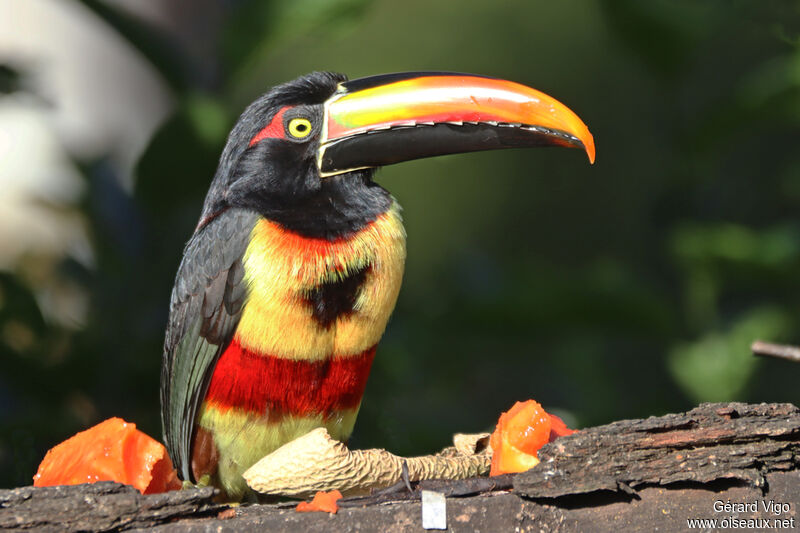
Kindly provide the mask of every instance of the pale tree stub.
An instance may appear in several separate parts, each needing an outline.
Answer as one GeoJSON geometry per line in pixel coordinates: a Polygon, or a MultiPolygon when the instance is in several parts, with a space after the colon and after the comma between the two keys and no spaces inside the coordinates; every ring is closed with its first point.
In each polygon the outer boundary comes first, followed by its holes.
{"type": "Polygon", "coordinates": [[[343,443],[333,439],[324,428],[318,428],[305,435],[286,444],[260,460],[242,475],[253,490],[265,494],[298,497],[307,497],[318,491],[340,490],[344,495],[366,494],[371,490],[391,486],[402,479],[403,463],[407,465],[409,481],[434,479],[463,479],[486,475],[490,469],[491,455],[487,445],[488,434],[467,435],[461,434],[454,436],[454,447],[448,448],[440,454],[419,457],[403,458],[382,449],[351,450],[343,443]]]}

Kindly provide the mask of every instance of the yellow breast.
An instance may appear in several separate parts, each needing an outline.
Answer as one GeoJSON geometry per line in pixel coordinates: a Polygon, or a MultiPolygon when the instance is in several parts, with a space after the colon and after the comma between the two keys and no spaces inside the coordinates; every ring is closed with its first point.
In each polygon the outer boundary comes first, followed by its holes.
{"type": "Polygon", "coordinates": [[[299,360],[318,360],[334,356],[343,357],[360,354],[379,342],[397,298],[402,279],[405,256],[405,234],[398,205],[394,204],[390,209],[364,228],[350,236],[332,241],[305,237],[289,232],[277,224],[261,219],[252,230],[251,240],[244,257],[245,278],[249,291],[236,336],[243,347],[262,354],[299,360]],[[366,274],[351,312],[341,315],[327,328],[315,320],[307,296],[322,284],[334,282],[366,269],[366,274]]]}

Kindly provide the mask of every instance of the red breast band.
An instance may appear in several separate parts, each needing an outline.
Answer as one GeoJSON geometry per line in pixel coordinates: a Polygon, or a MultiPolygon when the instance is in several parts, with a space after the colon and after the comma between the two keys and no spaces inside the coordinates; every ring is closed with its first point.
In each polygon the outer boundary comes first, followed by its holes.
{"type": "Polygon", "coordinates": [[[335,357],[320,361],[305,361],[254,353],[242,347],[235,337],[216,365],[205,400],[218,408],[237,408],[267,416],[272,419],[290,415],[330,414],[339,410],[356,408],[360,403],[375,353],[375,345],[357,356],[335,357]]]}

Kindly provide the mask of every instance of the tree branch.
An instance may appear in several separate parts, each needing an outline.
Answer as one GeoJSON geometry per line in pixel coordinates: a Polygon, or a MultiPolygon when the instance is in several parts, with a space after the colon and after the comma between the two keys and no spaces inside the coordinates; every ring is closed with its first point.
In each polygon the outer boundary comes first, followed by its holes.
{"type": "Polygon", "coordinates": [[[800,363],[800,347],[770,343],[757,340],[752,343],[751,350],[754,355],[772,357],[800,363]]]}
{"type": "Polygon", "coordinates": [[[420,490],[433,490],[446,494],[447,531],[585,531],[589,530],[684,531],[690,519],[723,519],[732,515],[715,511],[716,502],[755,503],[757,510],[736,511],[737,520],[769,520],[771,527],[792,528],[788,521],[776,526],[776,520],[797,520],[800,486],[800,409],[790,404],[705,404],[685,413],[618,422],[580,431],[545,446],[539,451],[540,465],[522,474],[454,481],[427,481],[394,487],[368,497],[342,499],[338,514],[294,512],[294,504],[246,505],[230,508],[212,503],[212,489],[188,490],[144,497],[132,488],[111,483],[34,489],[30,487],[0,492],[0,530],[21,529],[43,531],[91,531],[132,530],[186,533],[249,530],[282,532],[365,531],[420,531],[421,524],[420,490]],[[763,508],[769,501],[789,507],[780,516],[763,508]]]}

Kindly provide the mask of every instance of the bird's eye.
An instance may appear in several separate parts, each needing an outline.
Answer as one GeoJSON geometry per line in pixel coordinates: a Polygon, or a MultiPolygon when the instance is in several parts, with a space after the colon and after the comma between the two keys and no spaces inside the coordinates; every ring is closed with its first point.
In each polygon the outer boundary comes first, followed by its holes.
{"type": "Polygon", "coordinates": [[[288,124],[288,131],[291,136],[295,138],[300,139],[307,137],[312,132],[312,125],[311,121],[305,118],[292,118],[288,124]]]}

